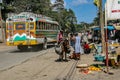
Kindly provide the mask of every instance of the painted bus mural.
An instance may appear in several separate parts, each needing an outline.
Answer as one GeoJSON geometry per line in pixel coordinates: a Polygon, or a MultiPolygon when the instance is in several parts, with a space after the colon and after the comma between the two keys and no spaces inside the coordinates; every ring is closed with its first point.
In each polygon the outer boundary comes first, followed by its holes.
{"type": "Polygon", "coordinates": [[[17,48],[21,50],[25,50],[28,49],[29,46],[34,47],[40,44],[43,44],[43,47],[46,48],[47,48],[47,44],[50,43],[56,43],[57,41],[57,35],[60,29],[58,22],[54,21],[49,17],[48,17],[41,15],[28,12],[22,12],[22,13],[9,17],[6,19],[6,33],[7,45],[10,46],[17,46],[17,48]]]}

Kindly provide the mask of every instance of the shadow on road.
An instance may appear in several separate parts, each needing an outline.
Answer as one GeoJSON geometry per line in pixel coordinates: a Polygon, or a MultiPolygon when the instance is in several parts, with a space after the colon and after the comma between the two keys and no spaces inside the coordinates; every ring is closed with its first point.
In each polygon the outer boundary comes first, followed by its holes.
{"type": "Polygon", "coordinates": [[[47,50],[48,49],[54,47],[54,45],[49,45],[47,48],[47,49],[43,49],[43,47],[42,46],[30,47],[26,50],[22,50],[22,51],[18,49],[17,49],[13,51],[8,52],[10,53],[18,53],[31,52],[38,52],[43,50],[47,50]]]}

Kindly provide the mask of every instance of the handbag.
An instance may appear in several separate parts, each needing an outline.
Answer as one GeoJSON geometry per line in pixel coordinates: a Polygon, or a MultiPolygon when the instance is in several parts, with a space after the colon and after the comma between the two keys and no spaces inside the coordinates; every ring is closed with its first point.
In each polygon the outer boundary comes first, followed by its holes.
{"type": "Polygon", "coordinates": [[[62,54],[62,50],[61,45],[55,45],[55,52],[59,55],[61,55],[62,54]]]}
{"type": "Polygon", "coordinates": [[[67,48],[67,54],[70,54],[71,50],[70,48],[71,47],[67,48]]]}

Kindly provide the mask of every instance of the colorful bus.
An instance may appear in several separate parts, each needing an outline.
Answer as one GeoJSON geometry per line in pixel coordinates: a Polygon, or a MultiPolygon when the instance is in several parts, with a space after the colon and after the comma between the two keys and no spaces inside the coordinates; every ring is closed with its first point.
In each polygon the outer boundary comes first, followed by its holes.
{"type": "Polygon", "coordinates": [[[60,29],[60,27],[58,23],[59,22],[54,21],[49,17],[48,17],[41,15],[28,12],[22,12],[22,13],[9,17],[6,20],[6,33],[7,45],[10,46],[17,46],[17,48],[21,50],[25,50],[28,49],[29,46],[34,47],[40,45],[38,44],[43,44],[43,47],[46,48],[47,48],[47,44],[50,43],[56,43],[57,41],[57,35],[60,29]]]}

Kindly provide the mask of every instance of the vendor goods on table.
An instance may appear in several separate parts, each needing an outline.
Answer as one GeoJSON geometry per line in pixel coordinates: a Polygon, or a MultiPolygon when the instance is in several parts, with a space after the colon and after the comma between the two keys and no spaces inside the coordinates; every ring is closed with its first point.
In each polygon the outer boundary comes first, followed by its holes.
{"type": "Polygon", "coordinates": [[[94,71],[100,71],[101,69],[97,67],[93,66],[88,67],[89,70],[94,71]]]}
{"type": "Polygon", "coordinates": [[[75,67],[80,68],[86,68],[90,65],[86,64],[79,64],[75,67]]]}

